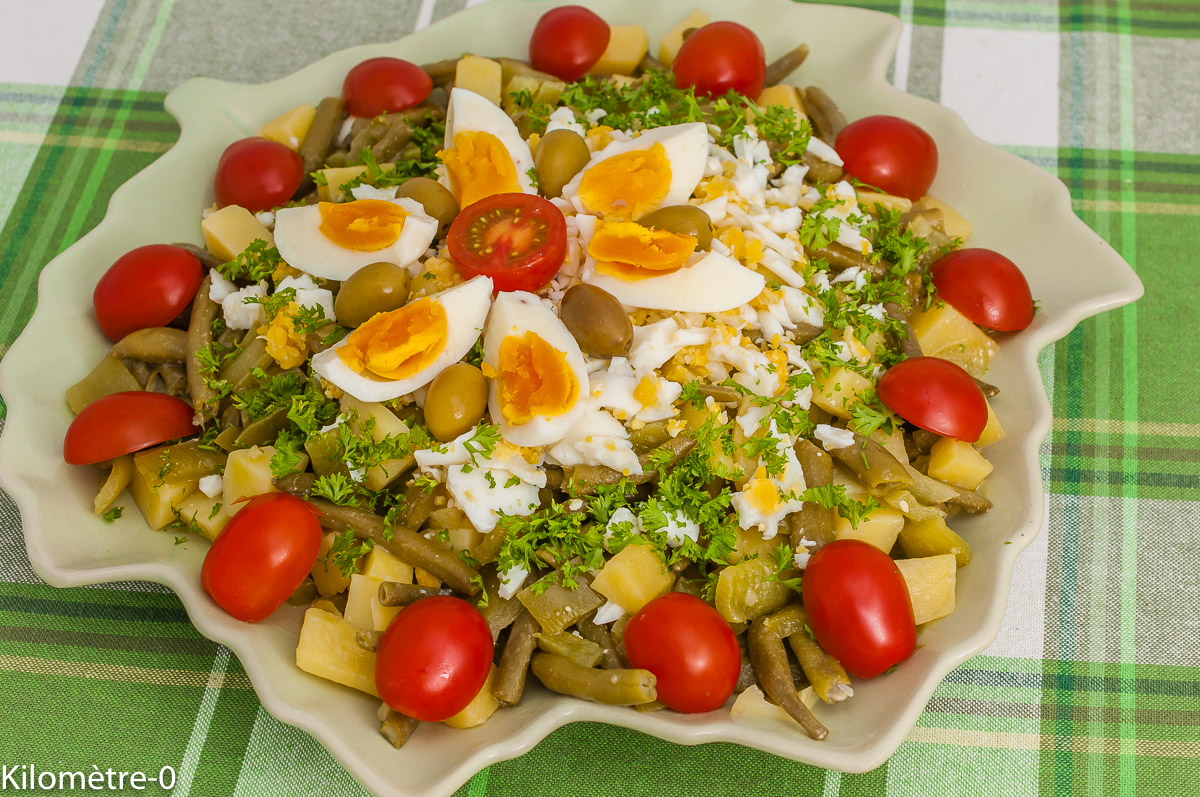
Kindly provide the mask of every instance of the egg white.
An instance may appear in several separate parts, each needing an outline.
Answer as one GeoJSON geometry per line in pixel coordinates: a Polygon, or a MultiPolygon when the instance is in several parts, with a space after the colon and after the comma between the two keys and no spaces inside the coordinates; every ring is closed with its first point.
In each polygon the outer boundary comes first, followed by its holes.
{"type": "Polygon", "coordinates": [[[345,340],[312,358],[312,364],[315,371],[322,377],[361,401],[380,402],[407,394],[429,383],[446,368],[462,359],[470,350],[478,338],[488,313],[492,290],[492,280],[485,276],[479,276],[430,297],[444,308],[447,320],[447,339],[443,350],[427,367],[402,380],[388,380],[354,372],[341,358],[337,352],[347,344],[345,340]]]}
{"type": "MultiPolygon", "coordinates": [[[[496,137],[504,147],[515,166],[518,183],[524,193],[537,194],[528,172],[535,166],[531,151],[509,115],[482,95],[463,88],[453,88],[448,99],[444,144],[445,149],[452,149],[455,135],[461,132],[486,132],[496,137]]],[[[442,167],[439,180],[447,189],[453,191],[448,175],[442,167]]]]}
{"type": "Polygon", "coordinates": [[[293,267],[320,278],[344,281],[361,268],[374,262],[390,262],[403,267],[415,262],[429,247],[438,229],[438,221],[427,214],[420,203],[408,198],[382,200],[401,206],[408,214],[398,239],[388,247],[374,251],[359,251],[341,247],[320,232],[321,218],[319,207],[315,205],[279,209],[276,215],[274,238],[281,257],[293,267]]]}
{"type": "Polygon", "coordinates": [[[711,313],[727,311],[746,303],[758,296],[766,285],[764,277],[740,264],[735,260],[715,252],[696,254],[690,263],[671,273],[639,280],[627,280],[607,274],[586,273],[583,280],[608,292],[628,307],[686,312],[711,313]]]}

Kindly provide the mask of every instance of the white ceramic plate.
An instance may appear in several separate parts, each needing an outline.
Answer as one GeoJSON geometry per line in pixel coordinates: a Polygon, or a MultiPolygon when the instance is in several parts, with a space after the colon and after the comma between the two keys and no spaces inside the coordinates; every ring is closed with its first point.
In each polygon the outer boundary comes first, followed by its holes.
{"type": "MultiPolygon", "coordinates": [[[[1043,525],[1044,492],[1038,465],[1039,446],[1050,427],[1051,414],[1037,367],[1037,353],[1091,315],[1131,302],[1142,294],[1141,284],[1120,257],[1072,213],[1066,188],[1045,172],[978,139],[952,111],[895,90],[883,77],[902,26],[891,16],[856,9],[796,4],[782,0],[738,5],[738,19],[761,35],[769,57],[807,40],[813,51],[795,80],[825,88],[851,118],[887,112],[914,120],[936,139],[942,160],[932,192],[958,209],[976,226],[970,244],[999,249],[1022,266],[1042,309],[1029,329],[1004,341],[988,379],[1003,388],[994,406],[1009,435],[988,451],[996,469],[987,486],[996,508],[988,515],[956,518],[955,527],[972,545],[975,560],[958,574],[958,610],[925,630],[917,653],[893,674],[855,685],[856,697],[844,705],[814,709],[830,730],[827,741],[813,742],[798,728],[730,717],[724,710],[694,717],[670,712],[641,713],[563,698],[533,686],[520,706],[499,712],[481,728],[463,731],[427,724],[402,750],[393,750],[378,734],[375,699],[305,674],[293,665],[301,611],[289,607],[253,627],[234,620],[214,605],[200,588],[198,575],[206,545],[175,546],[171,535],[146,530],[136,512],[109,526],[89,511],[97,480],[89,470],[63,464],[60,445],[71,417],[63,397],[66,388],[87,373],[108,347],[91,317],[90,292],[105,266],[136,245],[177,240],[199,241],[199,210],[211,203],[211,172],[224,147],[290,107],[339,92],[345,71],[364,58],[390,54],[423,63],[468,51],[523,57],[532,25],[546,6],[517,0],[495,0],[394,43],[348,48],[275,83],[245,86],[194,78],[167,96],[166,107],[181,123],[177,146],[113,194],[104,222],[44,269],[38,311],[0,366],[0,388],[9,406],[0,451],[0,479],[21,508],[30,560],[45,581],[61,587],[128,579],[161,582],[178,593],[198,631],[236,652],[264,704],[276,717],[313,733],[369,790],[388,795],[447,795],[489,763],[524,754],[558,726],[585,719],[633,728],[677,743],[734,742],[819,766],[853,772],[873,770],[896,750],[946,672],[986,648],[1000,628],[1014,561],[1043,525]]],[[[641,0],[582,0],[614,23],[641,22],[654,42],[692,6],[704,7],[714,19],[729,16],[729,3],[716,0],[652,3],[641,0]]]]}

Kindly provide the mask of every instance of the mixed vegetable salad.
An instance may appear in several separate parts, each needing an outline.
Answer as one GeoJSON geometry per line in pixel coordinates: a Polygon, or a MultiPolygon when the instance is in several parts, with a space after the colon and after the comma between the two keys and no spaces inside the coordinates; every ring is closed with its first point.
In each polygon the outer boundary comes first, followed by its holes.
{"type": "Polygon", "coordinates": [[[96,284],[95,317],[113,349],[66,397],[75,417],[63,442],[66,462],[106,469],[94,510],[113,521],[126,490],[150,526],[212,540],[199,578],[208,595],[235,618],[255,623],[287,603],[308,605],[296,652],[300,669],[382,698],[381,733],[399,747],[423,720],[470,728],[521,699],[529,671],[549,690],[603,703],[689,712],[730,711],[798,723],[815,739],[827,734],[809,707],[851,698],[854,678],[879,677],[913,654],[919,627],[953,612],[956,569],[970,562],[970,546],[951,527],[954,514],[991,509],[979,487],[993,468],[980,451],[1005,434],[987,400],[997,389],[980,381],[1001,335],[1029,325],[1035,306],[1020,269],[996,251],[963,248],[971,225],[928,191],[937,173],[937,144],[905,119],[875,115],[849,123],[824,91],[784,84],[809,53],[805,44],[769,63],[753,31],[693,11],[662,39],[654,56],[640,25],[611,25],[583,7],[548,10],[532,30],[529,62],[473,55],[421,66],[396,58],[370,58],[347,73],[342,95],[292,109],[226,149],[214,169],[215,204],[201,214],[204,245],[154,244],[129,251],[96,284]]]}

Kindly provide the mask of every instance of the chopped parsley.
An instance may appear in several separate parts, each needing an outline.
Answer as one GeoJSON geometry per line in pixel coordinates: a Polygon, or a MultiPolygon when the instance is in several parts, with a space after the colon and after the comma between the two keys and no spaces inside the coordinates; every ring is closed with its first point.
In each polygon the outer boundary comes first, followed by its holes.
{"type": "Polygon", "coordinates": [[[233,260],[217,266],[217,271],[230,280],[246,279],[252,282],[257,282],[269,278],[284,261],[275,247],[269,245],[263,239],[256,239],[233,260]]]}
{"type": "Polygon", "coordinates": [[[124,508],[123,506],[114,506],[101,515],[102,520],[108,523],[113,523],[122,516],[124,508]]]}

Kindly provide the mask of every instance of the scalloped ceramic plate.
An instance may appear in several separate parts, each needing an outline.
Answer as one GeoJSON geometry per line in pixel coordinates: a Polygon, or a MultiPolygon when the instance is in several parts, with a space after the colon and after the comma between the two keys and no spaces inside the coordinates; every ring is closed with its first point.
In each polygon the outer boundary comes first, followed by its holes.
{"type": "MultiPolygon", "coordinates": [[[[463,732],[428,724],[402,750],[394,750],[377,734],[376,700],[300,672],[293,663],[301,612],[290,606],[252,627],[221,612],[201,590],[198,575],[206,545],[174,545],[171,536],[146,530],[136,513],[110,526],[89,511],[96,484],[93,473],[63,464],[60,445],[71,417],[63,397],[66,388],[88,372],[108,347],[92,319],[90,295],[104,265],[136,245],[175,240],[199,241],[199,210],[211,203],[211,171],[224,147],[293,105],[338,93],[346,70],[364,58],[390,54],[423,63],[467,51],[522,56],[532,26],[546,6],[515,0],[495,0],[394,43],[348,48],[274,83],[244,86],[194,78],[167,96],[166,107],[181,123],[181,136],[175,147],[113,194],[104,222],[44,268],[38,311],[0,366],[0,383],[9,413],[0,447],[0,477],[21,508],[30,560],[44,580],[61,587],[128,579],[163,583],[178,593],[198,631],[236,652],[269,712],[315,735],[369,790],[388,795],[448,795],[483,766],[525,753],[558,726],[587,719],[632,728],[678,743],[733,742],[819,766],[853,772],[872,770],[895,752],[946,672],[987,647],[1001,624],[1014,560],[1043,526],[1044,493],[1038,463],[1039,448],[1052,419],[1037,367],[1037,353],[1091,315],[1134,301],[1143,292],[1139,281],[1120,257],[1072,213],[1066,188],[1047,173],[974,137],[954,112],[895,90],[883,76],[902,27],[894,17],[848,8],[794,4],[780,0],[739,5],[738,19],[761,35],[768,54],[778,54],[804,39],[814,47],[798,79],[825,88],[851,118],[887,112],[912,119],[931,133],[939,145],[942,165],[932,191],[975,223],[972,245],[999,249],[1022,265],[1042,309],[1029,329],[1005,341],[988,379],[1004,388],[994,404],[1009,436],[988,451],[996,467],[988,488],[997,508],[988,515],[958,518],[956,527],[973,546],[974,562],[959,572],[957,611],[925,629],[918,652],[893,674],[855,685],[857,696],[848,703],[814,710],[830,730],[827,741],[814,743],[797,728],[718,713],[688,716],[668,712],[642,713],[566,699],[533,686],[520,706],[498,713],[482,727],[463,732]]],[[[648,3],[641,0],[583,0],[613,22],[640,21],[654,40],[697,4],[719,19],[728,14],[726,2],[648,3]]]]}

